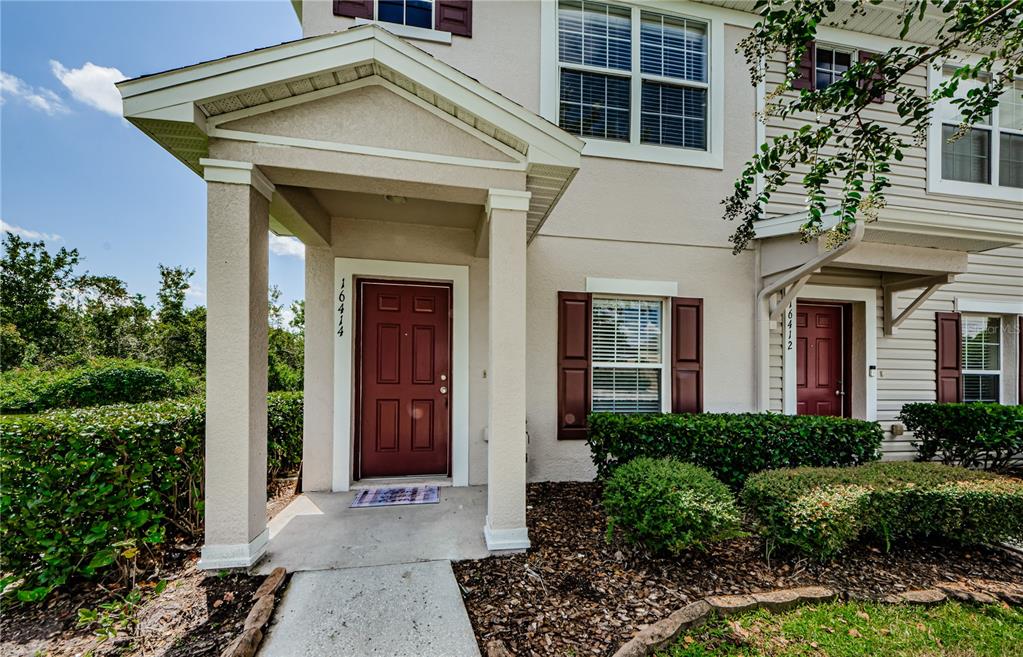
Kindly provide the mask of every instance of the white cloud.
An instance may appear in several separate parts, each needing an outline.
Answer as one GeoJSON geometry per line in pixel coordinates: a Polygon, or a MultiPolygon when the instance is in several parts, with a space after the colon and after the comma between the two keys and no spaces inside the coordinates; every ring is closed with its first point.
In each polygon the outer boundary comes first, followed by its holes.
{"type": "Polygon", "coordinates": [[[8,97],[17,99],[49,115],[64,113],[68,111],[61,98],[50,89],[29,85],[19,78],[6,72],[0,71],[0,104],[5,103],[8,97]]]}
{"type": "Polygon", "coordinates": [[[59,241],[63,238],[57,234],[51,234],[33,230],[10,224],[0,219],[0,233],[5,233],[9,232],[29,240],[59,241]]]}
{"type": "Polygon", "coordinates": [[[122,104],[120,94],[114,84],[127,78],[118,68],[99,66],[87,61],[81,68],[68,69],[60,61],[50,60],[51,69],[56,78],[67,88],[75,99],[85,104],[118,117],[122,116],[122,104]]]}
{"type": "Polygon", "coordinates": [[[201,303],[206,301],[206,291],[201,287],[194,285],[190,285],[185,292],[186,297],[194,299],[201,303]]]}
{"type": "Polygon", "coordinates": [[[271,253],[282,256],[293,256],[304,260],[304,246],[302,242],[296,238],[292,237],[275,235],[271,233],[269,237],[269,248],[271,253]]]}

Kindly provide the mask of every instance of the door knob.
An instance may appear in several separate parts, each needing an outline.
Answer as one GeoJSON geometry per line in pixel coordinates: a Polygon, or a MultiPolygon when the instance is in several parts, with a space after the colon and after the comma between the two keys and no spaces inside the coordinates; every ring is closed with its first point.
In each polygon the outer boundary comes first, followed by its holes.
{"type": "Polygon", "coordinates": [[[445,386],[441,386],[440,389],[440,393],[442,394],[446,394],[447,392],[447,387],[445,386]]]}

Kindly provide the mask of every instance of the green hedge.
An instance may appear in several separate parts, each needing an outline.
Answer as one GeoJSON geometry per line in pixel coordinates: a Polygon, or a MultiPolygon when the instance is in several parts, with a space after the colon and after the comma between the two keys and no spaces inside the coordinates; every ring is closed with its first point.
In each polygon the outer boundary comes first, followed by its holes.
{"type": "Polygon", "coordinates": [[[1023,405],[1009,406],[992,403],[912,403],[903,406],[899,418],[914,435],[914,444],[918,453],[918,460],[932,460],[936,458],[947,465],[1003,471],[1019,466],[1023,451],[1023,405]]]}
{"type": "Polygon", "coordinates": [[[599,477],[606,478],[619,465],[638,457],[671,458],[705,467],[729,486],[738,489],[749,475],[762,470],[798,466],[849,466],[878,459],[883,433],[876,423],[843,418],[770,414],[620,414],[596,413],[589,416],[589,444],[599,477]]]}
{"type": "Polygon", "coordinates": [[[200,392],[200,382],[182,368],[166,370],[132,361],[102,359],[84,366],[55,370],[46,370],[35,368],[8,371],[0,374],[0,413],[30,413],[59,408],[63,409],[126,403],[138,403],[191,395],[200,392]]]}
{"type": "MultiPolygon", "coordinates": [[[[75,578],[112,574],[112,568],[123,567],[144,545],[162,543],[170,535],[183,535],[191,541],[200,539],[202,528],[202,492],[205,409],[201,397],[133,404],[0,417],[0,480],[4,481],[0,502],[0,572],[11,575],[0,586],[23,580],[14,586],[22,599],[37,599],[75,578]]],[[[295,468],[301,457],[302,394],[274,393],[269,396],[268,456],[269,468],[295,468]]]]}
{"type": "Polygon", "coordinates": [[[604,485],[603,504],[608,517],[607,536],[609,541],[616,526],[621,528],[628,539],[639,543],[654,552],[676,554],[693,547],[703,548],[707,543],[739,536],[740,515],[730,490],[703,468],[669,459],[655,459],[642,457],[618,467],[604,485]]]}
{"type": "Polygon", "coordinates": [[[899,540],[944,541],[966,545],[1023,539],[1023,482],[989,473],[931,463],[885,462],[850,468],[803,468],[769,471],[750,476],[741,494],[742,502],[755,517],[761,530],[771,545],[789,546],[820,559],[832,557],[860,539],[889,547],[899,540]]]}

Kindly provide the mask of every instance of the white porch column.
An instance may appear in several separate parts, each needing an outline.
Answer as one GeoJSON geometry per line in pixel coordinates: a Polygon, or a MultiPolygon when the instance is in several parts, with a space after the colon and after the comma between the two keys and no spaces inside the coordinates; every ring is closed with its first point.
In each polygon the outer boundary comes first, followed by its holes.
{"type": "Polygon", "coordinates": [[[302,485],[304,491],[328,491],[332,490],[334,386],[333,380],[334,372],[333,344],[336,337],[334,321],[334,312],[337,302],[334,298],[334,258],[330,247],[307,245],[305,251],[305,300],[304,388],[303,453],[302,485]]]}
{"type": "Polygon", "coordinates": [[[208,195],[207,242],[207,334],[205,504],[205,539],[199,567],[213,569],[250,566],[264,553],[267,544],[266,503],[267,417],[267,315],[269,202],[274,188],[255,166],[247,163],[203,160],[208,195]]]}
{"type": "Polygon", "coordinates": [[[488,549],[495,550],[529,548],[529,542],[526,524],[526,396],[526,216],[530,196],[529,192],[491,189],[486,204],[489,238],[489,284],[488,451],[488,510],[484,532],[488,549]]]}

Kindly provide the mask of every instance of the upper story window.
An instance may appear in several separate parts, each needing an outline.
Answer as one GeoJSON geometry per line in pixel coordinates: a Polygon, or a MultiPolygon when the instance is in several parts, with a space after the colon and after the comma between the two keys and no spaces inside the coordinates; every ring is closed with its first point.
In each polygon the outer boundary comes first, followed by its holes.
{"type": "Polygon", "coordinates": [[[707,151],[708,147],[708,24],[702,21],[587,0],[561,0],[558,5],[558,123],[566,131],[588,138],[707,151]]]}
{"type": "Polygon", "coordinates": [[[377,13],[377,19],[381,21],[386,22],[430,29],[434,26],[433,13],[433,0],[378,0],[377,13]]]}
{"type": "Polygon", "coordinates": [[[663,324],[662,301],[649,299],[610,298],[594,298],[592,302],[592,410],[619,413],[660,412],[662,408],[662,387],[664,364],[662,332],[663,324]]]}
{"type": "MultiPolygon", "coordinates": [[[[948,100],[941,101],[936,108],[928,149],[929,191],[943,192],[1012,200],[1023,200],[1023,148],[1023,80],[1015,80],[1005,91],[999,101],[999,105],[989,117],[969,127],[961,126],[962,119],[959,109],[948,100]]],[[[959,86],[959,93],[964,94],[981,85],[981,81],[962,81],[959,86]]],[[[942,74],[947,76],[954,69],[946,68],[942,74]]]]}
{"type": "Polygon", "coordinates": [[[849,68],[853,60],[853,53],[829,47],[816,46],[814,61],[815,88],[819,90],[825,88],[842,77],[849,68]]]}
{"type": "Polygon", "coordinates": [[[1001,324],[999,316],[963,316],[962,321],[962,398],[964,402],[1000,402],[1001,378],[1001,324]]]}

